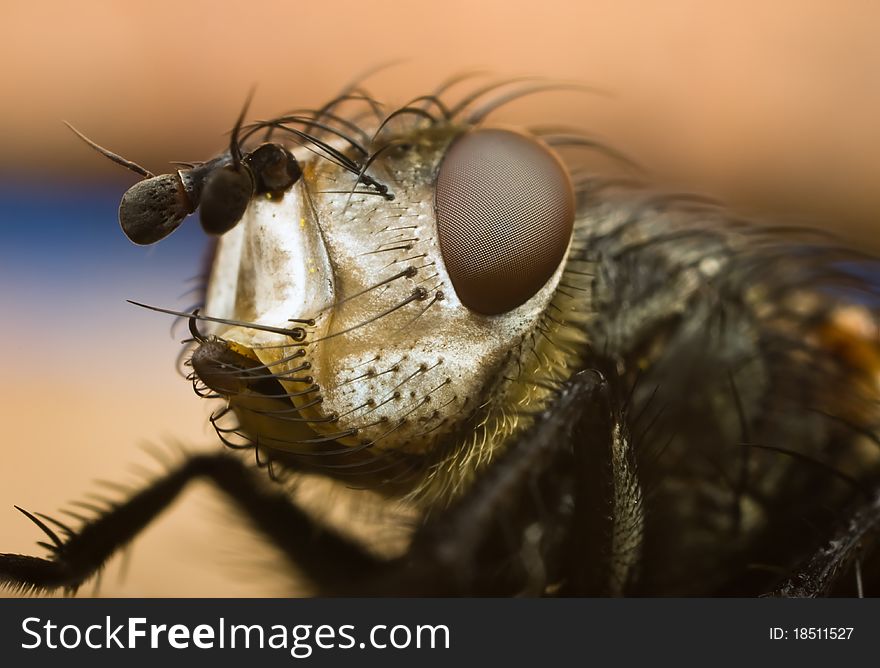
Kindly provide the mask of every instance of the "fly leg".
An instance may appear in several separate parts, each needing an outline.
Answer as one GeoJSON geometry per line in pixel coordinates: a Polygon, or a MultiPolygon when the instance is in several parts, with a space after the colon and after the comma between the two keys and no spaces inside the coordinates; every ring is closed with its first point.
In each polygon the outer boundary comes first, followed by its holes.
{"type": "Polygon", "coordinates": [[[13,554],[0,554],[0,585],[27,591],[49,591],[60,589],[73,593],[86,581],[97,573],[112,555],[135,537],[174,500],[190,481],[201,478],[209,479],[237,506],[247,515],[253,525],[320,587],[335,591],[354,576],[364,579],[381,567],[381,563],[358,546],[332,530],[318,524],[296,506],[279,490],[273,490],[243,462],[226,454],[193,455],[180,466],[123,502],[75,531],[55,519],[21,511],[47,534],[52,543],[39,543],[52,553],[49,559],[13,554]],[[62,540],[56,529],[65,536],[62,540]]]}
{"type": "MultiPolygon", "coordinates": [[[[785,597],[816,597],[829,595],[847,568],[856,565],[857,593],[861,596],[863,585],[858,564],[863,552],[876,559],[876,550],[877,536],[880,531],[880,491],[876,491],[874,496],[855,512],[835,536],[818,550],[803,567],[788,579],[773,595],[785,597]]],[[[876,587],[878,583],[874,581],[869,581],[869,587],[876,587]]]]}
{"type": "Polygon", "coordinates": [[[279,491],[270,488],[240,460],[225,454],[191,456],[184,464],[76,531],[51,518],[22,511],[47,534],[53,543],[41,543],[53,553],[49,559],[0,553],[0,584],[27,590],[48,591],[62,588],[72,592],[97,573],[112,555],[141,532],[194,479],[205,478],[213,482],[287,558],[326,594],[406,595],[543,594],[553,591],[569,594],[621,593],[637,568],[641,539],[641,498],[624,422],[611,384],[602,373],[585,370],[564,386],[553,404],[483,475],[452,507],[432,515],[416,533],[409,551],[402,557],[387,561],[374,557],[356,543],[313,520],[279,491]],[[50,524],[66,535],[63,541],[50,524]]]}
{"type": "Polygon", "coordinates": [[[616,402],[615,383],[598,371],[583,371],[565,385],[550,408],[480,476],[471,489],[450,508],[429,518],[415,535],[410,550],[377,586],[386,593],[433,595],[576,594],[621,594],[637,569],[641,545],[642,523],[641,497],[620,402],[616,402]]]}

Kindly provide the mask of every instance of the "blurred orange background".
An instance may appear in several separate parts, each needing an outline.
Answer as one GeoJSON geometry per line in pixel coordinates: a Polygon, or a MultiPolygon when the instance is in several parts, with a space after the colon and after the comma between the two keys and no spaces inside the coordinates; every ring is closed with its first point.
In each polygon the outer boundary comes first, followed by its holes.
{"type": "MultiPolygon", "coordinates": [[[[4,378],[0,407],[6,451],[0,466],[0,550],[36,554],[37,529],[12,509],[12,503],[47,513],[95,488],[93,478],[125,479],[129,464],[150,462],[137,443],[180,441],[190,447],[219,447],[206,426],[207,407],[173,371],[179,344],[169,334],[170,319],[130,307],[125,298],[184,308],[185,279],[198,272],[201,237],[193,223],[153,249],[134,248],[123,239],[115,220],[115,201],[134,178],[84,147],[59,122],[65,118],[104,145],[158,172],[171,160],[201,160],[218,152],[250,86],[258,86],[251,117],[263,117],[295,107],[319,106],[359,73],[381,63],[402,60],[366,82],[379,99],[400,103],[427,92],[449,75],[478,68],[502,76],[534,74],[592,84],[615,91],[614,99],[551,92],[510,105],[497,116],[509,122],[575,124],[638,157],[664,180],[724,197],[738,206],[770,213],[808,215],[862,245],[877,249],[880,159],[880,5],[869,2],[642,2],[597,0],[526,2],[246,2],[17,2],[1,1],[0,82],[3,149],[0,153],[0,310],[0,359],[4,378]]],[[[269,560],[256,567],[249,542],[223,519],[226,509],[200,488],[160,519],[134,546],[128,576],[120,581],[118,558],[102,582],[102,595],[285,595],[291,590],[273,580],[269,560]]]]}

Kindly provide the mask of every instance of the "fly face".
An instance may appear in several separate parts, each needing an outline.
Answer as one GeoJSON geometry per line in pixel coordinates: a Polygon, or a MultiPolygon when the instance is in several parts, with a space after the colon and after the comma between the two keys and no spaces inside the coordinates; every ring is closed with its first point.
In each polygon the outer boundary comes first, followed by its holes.
{"type": "MultiPolygon", "coordinates": [[[[336,161],[316,157],[302,159],[304,177],[282,193],[254,199],[235,229],[221,238],[211,276],[205,313],[211,317],[277,328],[272,332],[243,325],[213,326],[211,334],[252,361],[281,385],[272,400],[245,388],[231,394],[216,386],[204,361],[194,360],[195,371],[207,385],[228,397],[244,433],[266,450],[297,454],[350,450],[423,454],[454,438],[485,404],[526,407],[541,403],[541,389],[520,383],[524,366],[540,366],[523,354],[536,347],[534,333],[544,320],[560,281],[571,241],[574,216],[573,190],[567,171],[551,150],[537,138],[506,129],[485,129],[445,123],[408,129],[383,139],[373,150],[368,174],[394,198],[364,184],[336,161]],[[296,326],[294,335],[279,332],[296,326]]],[[[500,409],[485,430],[497,432],[500,409]]],[[[552,378],[554,368],[541,372],[552,378]]]]}

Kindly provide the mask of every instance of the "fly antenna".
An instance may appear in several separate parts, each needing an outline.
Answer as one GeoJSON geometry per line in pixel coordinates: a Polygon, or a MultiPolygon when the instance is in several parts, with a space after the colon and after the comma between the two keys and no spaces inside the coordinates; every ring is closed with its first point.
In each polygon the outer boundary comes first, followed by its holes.
{"type": "Polygon", "coordinates": [[[112,161],[146,178],[151,178],[155,175],[148,170],[134,162],[126,159],[118,155],[99,145],[87,137],[66,121],[61,121],[82,140],[92,148],[112,161]]]}

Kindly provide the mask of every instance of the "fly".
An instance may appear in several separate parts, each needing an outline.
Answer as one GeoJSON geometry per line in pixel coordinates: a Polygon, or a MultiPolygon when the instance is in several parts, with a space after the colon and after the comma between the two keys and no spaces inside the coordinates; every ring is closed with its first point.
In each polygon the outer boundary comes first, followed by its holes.
{"type": "Polygon", "coordinates": [[[812,595],[872,593],[880,582],[875,534],[880,515],[878,260],[820,233],[749,222],[704,198],[659,192],[641,181],[579,171],[558,152],[565,147],[593,148],[631,165],[621,154],[578,131],[494,125],[490,114],[511,100],[549,87],[517,80],[484,85],[453,101],[456,80],[391,111],[354,86],[322,107],[248,123],[245,104],[223,155],[161,177],[85,139],[104,155],[145,178],[123,196],[119,223],[133,243],[158,243],[197,209],[206,232],[219,238],[202,309],[187,313],[147,306],[189,320],[189,377],[198,396],[221,401],[210,419],[222,444],[239,453],[195,454],[144,489],[71,527],[47,515],[21,511],[49,537],[47,558],[0,554],[0,582],[26,590],[75,590],[136,535],[194,478],[210,479],[321,593],[372,595],[812,595]],[[416,518],[406,549],[380,557],[353,536],[305,511],[285,483],[306,473],[378,494],[392,503],[406,503],[416,518]],[[249,461],[282,484],[269,485],[249,461]]]}

